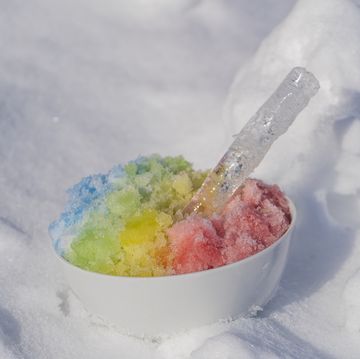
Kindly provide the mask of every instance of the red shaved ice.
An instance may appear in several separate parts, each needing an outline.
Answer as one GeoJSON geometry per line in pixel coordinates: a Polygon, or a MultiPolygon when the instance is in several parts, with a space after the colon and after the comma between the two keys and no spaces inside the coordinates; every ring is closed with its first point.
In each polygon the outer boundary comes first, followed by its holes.
{"type": "Polygon", "coordinates": [[[205,270],[220,266],[224,264],[223,257],[221,252],[222,240],[218,235],[211,221],[199,216],[191,216],[185,220],[177,223],[168,230],[168,235],[170,239],[170,247],[174,257],[173,262],[173,267],[176,273],[179,274],[205,270]]]}
{"type": "Polygon", "coordinates": [[[191,216],[177,223],[167,231],[173,255],[173,266],[176,274],[198,271],[213,268],[240,260],[250,256],[264,249],[274,243],[288,229],[291,219],[290,212],[286,198],[276,185],[268,185],[258,180],[248,179],[227,204],[220,215],[213,215],[209,220],[197,215],[191,216]]]}

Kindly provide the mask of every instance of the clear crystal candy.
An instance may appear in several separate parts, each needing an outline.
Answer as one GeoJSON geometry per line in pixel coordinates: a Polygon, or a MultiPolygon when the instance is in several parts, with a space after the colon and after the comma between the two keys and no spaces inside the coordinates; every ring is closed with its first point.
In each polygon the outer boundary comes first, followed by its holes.
{"type": "Polygon", "coordinates": [[[205,180],[202,186],[192,199],[184,211],[186,214],[197,213],[209,214],[219,212],[243,182],[258,165],[264,157],[275,140],[281,135],[286,132],[297,116],[307,105],[311,98],[316,94],[320,87],[319,83],[313,74],[300,67],[293,68],[277,89],[244,126],[220,161],[205,180]]]}

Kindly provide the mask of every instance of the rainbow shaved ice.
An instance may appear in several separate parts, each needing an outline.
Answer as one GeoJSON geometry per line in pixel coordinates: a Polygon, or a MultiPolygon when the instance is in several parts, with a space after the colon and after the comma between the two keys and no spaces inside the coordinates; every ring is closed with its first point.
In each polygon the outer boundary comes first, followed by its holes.
{"type": "Polygon", "coordinates": [[[183,210],[204,181],[208,172],[194,170],[191,164],[181,156],[173,157],[161,157],[157,154],[146,157],[141,157],[123,166],[116,166],[107,175],[96,175],[87,177],[68,191],[69,201],[64,212],[57,221],[51,224],[49,230],[58,253],[71,263],[86,270],[112,275],[125,276],[158,276],[187,273],[211,269],[243,259],[264,249],[276,241],[288,229],[291,219],[288,203],[284,195],[276,185],[267,185],[259,180],[247,179],[244,184],[236,193],[220,213],[206,217],[196,214],[184,218],[183,210]]]}

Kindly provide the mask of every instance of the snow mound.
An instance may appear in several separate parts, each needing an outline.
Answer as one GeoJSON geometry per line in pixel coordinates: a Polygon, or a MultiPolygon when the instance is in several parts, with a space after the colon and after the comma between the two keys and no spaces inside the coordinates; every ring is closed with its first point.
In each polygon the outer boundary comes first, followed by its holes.
{"type": "Polygon", "coordinates": [[[297,1],[249,0],[156,1],[152,8],[144,1],[59,0],[49,3],[41,0],[17,1],[0,0],[0,42],[2,49],[0,56],[0,254],[0,355],[1,359],[26,358],[96,359],[135,358],[182,359],[192,357],[254,357],[359,359],[360,355],[359,319],[360,203],[360,105],[360,4],[358,0],[305,0],[297,1]],[[278,293],[256,318],[244,318],[193,330],[154,342],[125,336],[112,328],[93,320],[70,293],[52,253],[47,227],[64,206],[66,188],[90,173],[101,173],[115,163],[124,162],[141,154],[183,155],[193,160],[196,166],[206,168],[216,163],[239,130],[274,90],[273,84],[278,83],[294,66],[302,66],[315,74],[321,85],[319,93],[286,133],[273,146],[254,175],[270,183],[278,183],[297,205],[298,218],[288,262],[278,293]],[[237,71],[224,111],[225,132],[221,115],[230,85],[237,71]]]}
{"type": "Polygon", "coordinates": [[[344,293],[344,298],[346,306],[346,327],[351,331],[360,332],[360,299],[359,301],[360,295],[360,268],[348,281],[345,288],[344,293]]]}

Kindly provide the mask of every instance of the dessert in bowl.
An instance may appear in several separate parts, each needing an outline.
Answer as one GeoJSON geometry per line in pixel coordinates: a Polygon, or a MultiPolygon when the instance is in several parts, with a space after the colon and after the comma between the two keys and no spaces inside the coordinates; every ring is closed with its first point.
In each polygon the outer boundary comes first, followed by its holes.
{"type": "Polygon", "coordinates": [[[234,317],[247,313],[253,306],[262,306],[270,299],[278,284],[286,261],[290,236],[295,220],[295,208],[277,186],[271,186],[255,179],[248,179],[221,211],[209,216],[194,214],[184,217],[182,210],[202,183],[208,172],[193,170],[191,164],[181,157],[164,157],[154,156],[142,157],[123,166],[116,166],[107,174],[87,177],[69,191],[69,203],[60,218],[49,227],[55,251],[62,265],[71,288],[91,313],[97,314],[131,333],[153,335],[172,332],[210,323],[223,318],[234,317]]]}
{"type": "Polygon", "coordinates": [[[105,175],[88,176],[71,189],[69,202],[63,214],[49,227],[55,250],[62,263],[70,284],[89,311],[100,315],[132,333],[153,335],[172,332],[210,323],[223,318],[235,317],[264,304],[270,299],[278,284],[286,262],[291,231],[296,219],[295,207],[276,185],[267,185],[261,181],[247,178],[264,158],[274,141],[285,132],[319,89],[319,83],[313,74],[298,66],[290,71],[278,88],[245,125],[212,171],[207,172],[195,171],[183,157],[161,157],[157,155],[142,157],[123,166],[116,166],[105,175]]]}

